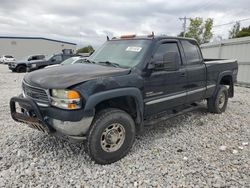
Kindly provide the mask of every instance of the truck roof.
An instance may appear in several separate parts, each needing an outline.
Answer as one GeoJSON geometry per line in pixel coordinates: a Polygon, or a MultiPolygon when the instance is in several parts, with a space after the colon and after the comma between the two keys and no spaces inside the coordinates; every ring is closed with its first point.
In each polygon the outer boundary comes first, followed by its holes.
{"type": "Polygon", "coordinates": [[[147,40],[156,40],[169,39],[184,40],[188,40],[198,42],[195,39],[191,38],[182,37],[178,37],[163,35],[147,35],[137,36],[134,34],[132,35],[124,35],[120,37],[114,37],[110,40],[136,40],[140,39],[147,40]]]}

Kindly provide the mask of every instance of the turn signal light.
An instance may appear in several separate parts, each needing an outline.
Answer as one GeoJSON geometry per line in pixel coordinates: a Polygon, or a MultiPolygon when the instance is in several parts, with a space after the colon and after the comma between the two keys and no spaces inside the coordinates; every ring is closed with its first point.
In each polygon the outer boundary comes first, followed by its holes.
{"type": "Polygon", "coordinates": [[[132,38],[136,37],[136,34],[131,34],[133,35],[123,35],[119,38],[132,38]]]}
{"type": "Polygon", "coordinates": [[[70,99],[79,99],[80,97],[79,93],[78,92],[73,90],[69,90],[67,93],[67,98],[70,99]]]}

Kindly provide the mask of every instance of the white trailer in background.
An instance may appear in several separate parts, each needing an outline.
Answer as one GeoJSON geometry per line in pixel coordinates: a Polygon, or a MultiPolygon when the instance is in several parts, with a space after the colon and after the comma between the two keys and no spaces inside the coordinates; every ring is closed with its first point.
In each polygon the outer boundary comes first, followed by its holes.
{"type": "Polygon", "coordinates": [[[247,85],[250,86],[250,37],[241,37],[243,38],[238,38],[225,40],[203,44],[202,43],[201,48],[204,58],[211,58],[230,59],[237,59],[239,64],[238,75],[237,80],[239,84],[247,85]]]}

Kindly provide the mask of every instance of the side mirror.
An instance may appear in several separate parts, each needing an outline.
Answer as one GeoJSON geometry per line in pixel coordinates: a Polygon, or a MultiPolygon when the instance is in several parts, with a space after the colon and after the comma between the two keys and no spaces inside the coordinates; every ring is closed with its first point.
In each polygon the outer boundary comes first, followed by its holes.
{"type": "Polygon", "coordinates": [[[164,56],[158,57],[154,57],[153,61],[149,64],[148,69],[161,70],[175,71],[179,69],[181,62],[181,60],[178,52],[168,52],[163,55],[164,56]]]}

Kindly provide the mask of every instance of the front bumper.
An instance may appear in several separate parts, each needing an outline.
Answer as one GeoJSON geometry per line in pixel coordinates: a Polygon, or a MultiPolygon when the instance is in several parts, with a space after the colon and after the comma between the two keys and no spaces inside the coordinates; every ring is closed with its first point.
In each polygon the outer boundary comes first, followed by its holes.
{"type": "Polygon", "coordinates": [[[16,63],[13,61],[3,61],[3,64],[16,63]]]}
{"type": "Polygon", "coordinates": [[[52,128],[46,121],[42,116],[42,115],[39,110],[38,107],[34,101],[25,98],[17,97],[13,97],[10,101],[10,107],[11,115],[14,120],[18,122],[26,123],[27,124],[32,128],[38,129],[38,130],[49,133],[53,133],[54,131],[52,128]],[[18,103],[22,108],[22,112],[17,112],[16,103],[18,103]],[[27,113],[30,112],[30,114],[27,113]]]}
{"type": "Polygon", "coordinates": [[[10,70],[14,70],[15,69],[17,65],[15,63],[11,62],[9,64],[8,62],[8,67],[10,70]]]}
{"type": "MultiPolygon", "coordinates": [[[[79,121],[69,121],[65,120],[63,115],[65,112],[61,114],[61,120],[60,116],[54,117],[55,114],[49,112],[53,111],[52,107],[47,107],[47,112],[44,107],[41,111],[39,106],[32,99],[20,97],[15,97],[11,98],[10,103],[11,116],[15,121],[25,123],[30,127],[53,135],[58,136],[73,142],[80,142],[86,139],[86,135],[89,129],[93,119],[93,116],[88,114],[84,114],[79,121]],[[21,112],[17,112],[16,102],[21,108],[21,112]]],[[[58,115],[58,108],[56,113],[58,115]]],[[[67,112],[70,113],[70,111],[67,112]]]]}

